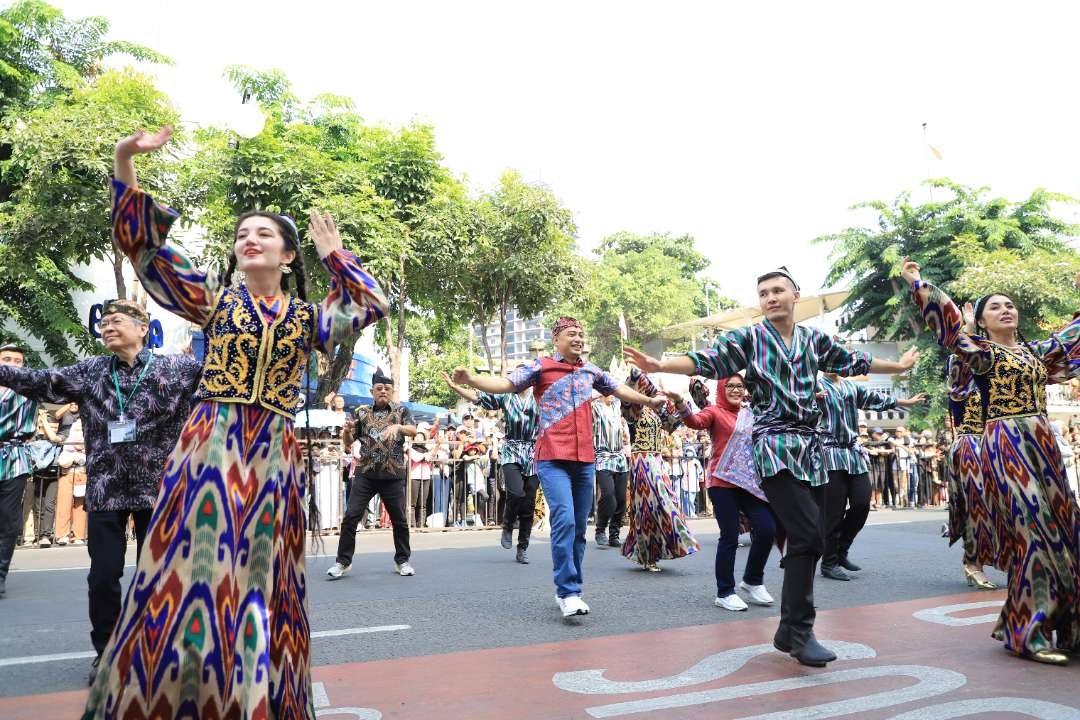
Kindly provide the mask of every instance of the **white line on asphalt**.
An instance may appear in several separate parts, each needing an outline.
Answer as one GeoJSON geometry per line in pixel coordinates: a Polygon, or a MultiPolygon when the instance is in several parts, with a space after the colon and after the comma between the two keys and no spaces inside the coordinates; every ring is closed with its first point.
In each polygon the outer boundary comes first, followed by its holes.
{"type": "MultiPolygon", "coordinates": [[[[35,664],[59,661],[87,659],[93,659],[97,653],[92,652],[81,652],[28,656],[9,658],[0,658],[0,667],[35,664]]],[[[410,625],[389,625],[319,631],[311,633],[312,638],[332,637],[398,631],[411,629],[410,625]]]]}
{"type": "Polygon", "coordinates": [[[96,656],[95,652],[84,652],[31,656],[0,659],[0,667],[50,662],[67,660],[90,659],[96,656]]]}
{"type": "Polygon", "coordinates": [[[351,635],[398,631],[411,629],[410,625],[389,625],[387,626],[379,626],[320,631],[312,632],[311,637],[314,638],[331,637],[351,635]]]}

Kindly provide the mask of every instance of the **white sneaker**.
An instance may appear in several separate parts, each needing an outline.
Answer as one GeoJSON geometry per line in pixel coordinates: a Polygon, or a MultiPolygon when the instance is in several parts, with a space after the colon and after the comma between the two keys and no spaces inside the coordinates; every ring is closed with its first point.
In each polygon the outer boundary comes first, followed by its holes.
{"type": "Polygon", "coordinates": [[[741,581],[738,587],[749,595],[751,603],[758,605],[768,606],[774,604],[774,599],[767,591],[764,585],[750,585],[741,581]]]}
{"type": "Polygon", "coordinates": [[[67,546],[69,543],[69,538],[65,536],[57,539],[56,544],[59,546],[67,546]]]}
{"type": "Polygon", "coordinates": [[[714,605],[730,611],[746,611],[748,606],[737,594],[733,593],[725,597],[717,597],[714,601],[714,605]]]}
{"type": "Polygon", "coordinates": [[[335,564],[328,569],[326,574],[333,580],[339,579],[350,570],[350,566],[346,566],[336,562],[335,564]]]}
{"type": "Polygon", "coordinates": [[[585,615],[589,614],[590,610],[589,606],[577,595],[573,595],[563,598],[556,598],[563,616],[565,618],[581,615],[585,615]]]}
{"type": "Polygon", "coordinates": [[[400,576],[411,576],[415,575],[415,570],[408,561],[395,565],[396,571],[400,576]]]}

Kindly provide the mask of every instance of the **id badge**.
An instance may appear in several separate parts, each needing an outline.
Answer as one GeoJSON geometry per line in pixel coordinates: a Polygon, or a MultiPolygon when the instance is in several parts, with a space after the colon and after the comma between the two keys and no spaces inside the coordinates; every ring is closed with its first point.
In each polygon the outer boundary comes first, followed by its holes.
{"type": "Polygon", "coordinates": [[[110,444],[119,444],[135,442],[136,438],[136,422],[132,420],[109,421],[108,426],[110,444]]]}

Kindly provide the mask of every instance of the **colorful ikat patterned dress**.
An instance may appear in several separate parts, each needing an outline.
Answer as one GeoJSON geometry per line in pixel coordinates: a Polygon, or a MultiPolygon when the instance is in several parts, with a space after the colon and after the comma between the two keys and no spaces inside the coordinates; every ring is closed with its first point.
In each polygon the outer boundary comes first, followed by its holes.
{"type": "MultiPolygon", "coordinates": [[[[637,417],[634,421],[629,483],[631,496],[629,518],[629,531],[622,548],[622,554],[647,570],[658,570],[656,563],[660,560],[685,557],[698,551],[701,547],[691,532],[679,507],[678,497],[673,490],[672,483],[665,470],[662,456],[668,432],[682,423],[677,416],[665,409],[658,413],[648,407],[630,405],[623,408],[637,417]]],[[[654,398],[657,391],[648,378],[634,369],[628,382],[640,392],[654,398]]]]}
{"type": "Polygon", "coordinates": [[[244,720],[314,718],[305,573],[305,473],[293,423],[302,378],[312,348],[330,349],[341,335],[369,324],[385,314],[386,302],[380,288],[351,252],[335,251],[323,260],[331,277],[331,290],[319,306],[292,297],[254,298],[244,286],[222,287],[215,272],[201,272],[164,240],[178,214],[155,203],[148,194],[113,181],[113,237],[132,262],[145,288],[163,307],[203,327],[209,344],[202,377],[195,396],[197,403],[167,464],[143,551],[87,705],[84,718],[187,718],[244,720]]]}
{"type": "Polygon", "coordinates": [[[948,404],[955,438],[948,455],[949,524],[948,529],[950,546],[958,540],[963,539],[964,562],[970,565],[993,566],[997,564],[996,535],[991,509],[995,506],[994,483],[984,483],[981,462],[981,442],[984,429],[982,396],[969,366],[956,355],[950,355],[947,361],[948,391],[948,404]]]}
{"type": "Polygon", "coordinates": [[[914,299],[941,345],[956,354],[971,368],[980,393],[986,423],[979,454],[984,481],[991,489],[998,566],[1008,573],[1008,594],[993,636],[1004,641],[1006,649],[1025,657],[1056,648],[1068,650],[1080,647],[1077,617],[1077,527],[1080,514],[1068,486],[1061,454],[1046,415],[1045,384],[1066,381],[1080,373],[1080,319],[1047,340],[1009,348],[963,332],[960,310],[944,292],[932,285],[919,280],[913,287],[914,299]]]}

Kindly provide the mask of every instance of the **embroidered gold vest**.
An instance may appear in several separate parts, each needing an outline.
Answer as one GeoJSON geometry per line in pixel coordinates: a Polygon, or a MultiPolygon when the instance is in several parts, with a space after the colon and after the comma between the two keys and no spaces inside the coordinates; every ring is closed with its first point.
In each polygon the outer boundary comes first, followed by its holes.
{"type": "MultiPolygon", "coordinates": [[[[959,407],[954,410],[955,435],[982,435],[984,430],[983,409],[981,395],[977,387],[973,387],[964,399],[962,403],[958,403],[959,407]]],[[[950,404],[956,401],[950,400],[950,404]]]]}
{"type": "Polygon", "coordinates": [[[259,405],[293,419],[300,395],[300,386],[311,346],[315,321],[314,306],[290,295],[286,312],[274,322],[266,321],[246,287],[242,285],[237,288],[228,288],[222,292],[213,314],[204,329],[208,344],[201,381],[195,395],[196,399],[259,405]]]}
{"type": "Polygon", "coordinates": [[[982,394],[986,421],[1005,418],[1045,414],[1047,405],[1045,386],[1047,379],[1047,372],[1043,363],[1026,346],[1015,352],[995,344],[991,346],[992,358],[991,366],[987,373],[976,378],[982,394]]]}

